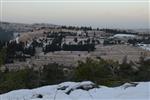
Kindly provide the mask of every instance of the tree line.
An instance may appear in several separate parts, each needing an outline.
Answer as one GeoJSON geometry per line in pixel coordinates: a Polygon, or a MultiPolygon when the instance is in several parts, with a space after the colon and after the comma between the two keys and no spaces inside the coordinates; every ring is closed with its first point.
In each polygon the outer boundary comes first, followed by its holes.
{"type": "Polygon", "coordinates": [[[103,31],[107,33],[118,34],[129,34],[138,35],[138,32],[131,32],[124,30],[112,29],[100,29],[100,31],[103,31]]]}

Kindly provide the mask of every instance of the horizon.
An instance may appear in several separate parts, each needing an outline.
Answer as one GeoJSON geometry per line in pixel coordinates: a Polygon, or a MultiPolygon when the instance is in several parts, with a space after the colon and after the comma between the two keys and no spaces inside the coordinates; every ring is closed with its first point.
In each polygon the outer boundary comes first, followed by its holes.
{"type": "Polygon", "coordinates": [[[77,25],[79,26],[75,25],[70,25],[60,24],[46,23],[40,23],[36,22],[34,23],[30,23],[16,22],[4,21],[0,21],[0,23],[7,23],[20,24],[25,24],[29,25],[40,24],[45,24],[52,25],[61,26],[65,26],[69,27],[67,26],[80,27],[92,27],[92,29],[98,29],[96,28],[103,29],[112,29],[125,30],[150,30],[150,28],[119,28],[105,27],[100,27],[86,26],[81,26],[77,25]]]}
{"type": "MultiPolygon", "coordinates": [[[[76,0],[77,2],[71,2],[65,1],[67,2],[61,2],[65,0],[59,0],[60,2],[55,2],[52,0],[46,0],[42,2],[43,1],[37,0],[26,1],[20,0],[21,1],[16,0],[13,2],[15,0],[3,0],[3,2],[1,2],[1,21],[4,22],[8,22],[23,23],[27,24],[42,23],[58,25],[75,26],[85,26],[89,27],[90,26],[93,28],[103,28],[124,29],[150,29],[150,24],[149,26],[150,21],[149,10],[149,2],[128,2],[130,1],[123,2],[119,2],[119,1],[113,2],[113,0],[108,0],[111,2],[105,2],[102,0],[98,0],[104,2],[87,2],[83,0],[82,1],[84,2],[79,2],[76,0]]],[[[122,0],[120,1],[125,1],[126,0],[122,0]]],[[[140,1],[142,0],[138,0],[136,1],[140,1]]],[[[86,0],[89,1],[91,0],[86,0]]]]}

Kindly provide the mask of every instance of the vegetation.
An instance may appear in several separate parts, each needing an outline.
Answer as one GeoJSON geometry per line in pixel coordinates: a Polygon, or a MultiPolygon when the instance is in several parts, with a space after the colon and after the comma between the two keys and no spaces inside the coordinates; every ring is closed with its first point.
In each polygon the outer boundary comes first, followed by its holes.
{"type": "Polygon", "coordinates": [[[0,40],[4,41],[8,41],[13,38],[13,32],[11,31],[7,31],[3,29],[0,27],[0,40]]]}
{"type": "Polygon", "coordinates": [[[100,29],[100,31],[103,31],[107,33],[118,34],[122,33],[123,34],[132,34],[137,35],[139,33],[135,32],[131,32],[124,30],[111,29],[100,29]]]}
{"type": "Polygon", "coordinates": [[[59,83],[64,81],[65,79],[64,73],[62,67],[61,67],[57,64],[50,64],[46,66],[44,66],[44,68],[40,70],[41,69],[37,70],[29,69],[28,68],[23,70],[15,71],[10,71],[10,72],[8,71],[0,72],[0,93],[9,92],[7,91],[23,88],[33,88],[41,86],[50,84],[54,84],[59,83]]]}
{"type": "Polygon", "coordinates": [[[35,73],[31,73],[34,71],[27,69],[26,70],[22,70],[14,72],[4,72],[2,73],[1,71],[0,76],[0,82],[1,80],[0,85],[0,93],[6,92],[12,90],[22,88],[32,88],[37,85],[33,83],[36,83],[34,82],[36,78],[36,77],[35,73]]]}
{"type": "Polygon", "coordinates": [[[70,44],[62,43],[62,39],[65,38],[65,34],[63,32],[61,33],[54,33],[50,35],[47,36],[55,39],[52,40],[52,43],[50,43],[43,48],[43,52],[45,53],[57,51],[63,50],[66,51],[94,51],[95,49],[95,43],[96,41],[94,40],[93,39],[91,44],[90,42],[91,40],[89,39],[88,39],[84,41],[79,41],[78,43],[78,38],[75,38],[74,41],[75,42],[78,44],[70,44]]]}
{"type": "MultiPolygon", "coordinates": [[[[54,84],[55,84],[66,81],[80,81],[89,80],[94,82],[98,84],[110,86],[117,86],[122,84],[126,82],[139,81],[150,81],[150,60],[146,60],[142,57],[141,61],[135,64],[134,62],[127,63],[127,58],[126,56],[121,65],[117,62],[110,60],[105,60],[100,58],[95,60],[88,58],[87,58],[85,62],[79,61],[78,66],[70,69],[68,67],[56,64],[56,63],[49,64],[36,69],[29,69],[27,65],[27,69],[15,71],[11,71],[7,70],[3,71],[4,72],[0,71],[0,93],[4,93],[9,91],[11,90],[23,88],[33,88],[45,85],[54,84]],[[65,74],[64,68],[66,68],[69,73],[65,74]]],[[[13,60],[25,61],[27,57],[30,57],[35,55],[36,51],[36,47],[42,47],[44,53],[63,50],[66,51],[94,51],[95,49],[96,40],[90,38],[86,40],[81,41],[80,42],[78,38],[73,39],[76,44],[63,44],[63,38],[69,34],[74,37],[75,33],[65,32],[59,32],[61,33],[56,33],[50,34],[46,37],[51,38],[53,38],[51,42],[47,43],[45,47],[43,43],[44,42],[39,42],[35,40],[34,39],[29,47],[24,46],[27,44],[20,42],[21,43],[16,43],[16,41],[8,42],[1,42],[0,40],[0,66],[3,64],[9,63],[13,63],[13,60]]],[[[128,43],[136,45],[138,43],[150,43],[149,38],[147,39],[132,39],[128,40],[128,43]]],[[[104,31],[107,33],[111,33],[116,34],[120,33],[129,34],[136,34],[138,33],[108,29],[103,29],[100,31],[104,31]]],[[[79,28],[75,27],[70,27],[62,26],[62,28],[66,28],[73,29],[77,30],[80,29],[84,31],[92,30],[92,28],[90,27],[83,27],[79,28]]],[[[111,44],[120,44],[121,42],[122,41],[118,40],[111,42],[111,40],[106,40],[105,42],[104,40],[104,45],[111,44]]],[[[2,30],[0,29],[0,31],[4,31],[2,30]]],[[[48,41],[47,39],[44,41],[48,41]]],[[[37,66],[33,67],[36,68],[37,66]]],[[[86,36],[88,35],[87,33],[86,36]]]]}
{"type": "Polygon", "coordinates": [[[92,27],[87,27],[83,26],[81,27],[69,26],[62,26],[61,28],[65,29],[76,30],[82,30],[86,31],[89,30],[93,30],[92,27]]]}
{"type": "Polygon", "coordinates": [[[82,81],[89,80],[94,82],[98,84],[109,86],[117,86],[122,84],[126,82],[139,81],[150,81],[150,60],[142,60],[139,63],[138,67],[136,67],[137,69],[134,68],[134,64],[132,62],[128,63],[124,62],[121,64],[118,63],[111,60],[104,60],[100,58],[99,60],[93,60],[89,58],[86,58],[88,59],[84,62],[79,62],[78,67],[77,67],[73,69],[67,69],[71,72],[66,75],[66,73],[64,71],[65,66],[59,65],[55,63],[47,65],[42,68],[42,67],[37,69],[39,70],[27,69],[21,70],[13,72],[13,71],[10,72],[7,70],[3,72],[0,72],[0,93],[4,93],[9,91],[11,90],[23,88],[33,88],[45,85],[54,84],[55,84],[66,81],[82,81]]]}
{"type": "Polygon", "coordinates": [[[73,45],[69,44],[71,45],[64,44],[63,46],[63,50],[66,51],[94,51],[95,49],[95,45],[93,44],[83,44],[77,45],[73,45]]]}
{"type": "Polygon", "coordinates": [[[139,81],[149,81],[150,79],[150,60],[142,62],[140,62],[139,66],[139,70],[136,66],[136,69],[133,63],[124,63],[120,64],[117,62],[116,62],[109,60],[102,60],[104,59],[97,60],[87,59],[86,62],[80,62],[78,67],[75,70],[75,79],[78,81],[86,80],[90,80],[96,82],[98,84],[110,86],[117,86],[122,84],[126,82],[139,81]]]}
{"type": "Polygon", "coordinates": [[[1,65],[5,63],[6,56],[6,52],[7,52],[6,48],[3,48],[3,46],[1,46],[0,51],[0,68],[1,66],[1,65]]]}

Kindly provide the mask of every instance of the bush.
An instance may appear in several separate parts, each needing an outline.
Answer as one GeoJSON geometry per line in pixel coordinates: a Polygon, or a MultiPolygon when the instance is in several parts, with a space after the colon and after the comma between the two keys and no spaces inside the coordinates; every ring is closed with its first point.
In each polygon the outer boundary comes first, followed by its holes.
{"type": "Polygon", "coordinates": [[[0,86],[1,92],[7,92],[11,90],[25,88],[32,88],[34,87],[34,83],[36,82],[33,82],[36,77],[32,77],[35,76],[32,74],[34,74],[32,70],[26,69],[27,70],[22,70],[15,72],[10,72],[2,73],[1,71],[1,75],[2,79],[0,81],[0,86]]]}
{"type": "Polygon", "coordinates": [[[4,48],[0,49],[0,67],[3,63],[4,64],[6,57],[6,50],[7,49],[4,48]]]}
{"type": "Polygon", "coordinates": [[[100,60],[95,60],[88,58],[87,58],[85,62],[79,62],[78,66],[73,68],[74,69],[70,69],[70,74],[69,72],[66,76],[63,70],[63,68],[66,66],[59,65],[55,63],[46,65],[42,70],[42,68],[37,71],[32,70],[34,69],[29,69],[21,70],[14,72],[0,72],[0,93],[8,92],[8,91],[16,89],[29,88],[33,88],[45,85],[56,84],[66,81],[86,81],[86,80],[95,82],[97,84],[109,86],[117,86],[127,82],[136,81],[150,81],[150,60],[141,60],[138,67],[137,66],[138,70],[135,70],[133,66],[133,63],[126,63],[120,64],[111,60],[104,60],[100,58],[98,59],[100,60]]]}
{"type": "Polygon", "coordinates": [[[137,81],[150,81],[150,58],[149,60],[143,61],[140,63],[140,65],[138,73],[135,79],[137,81]]]}
{"type": "Polygon", "coordinates": [[[75,69],[75,72],[74,76],[76,81],[78,81],[89,80],[94,82],[98,84],[109,86],[117,86],[127,82],[138,81],[150,81],[150,59],[149,61],[145,61],[139,64],[139,67],[135,66],[133,63],[124,63],[120,64],[116,62],[109,60],[102,60],[104,59],[97,60],[93,60],[88,58],[85,62],[79,62],[79,66],[75,69]],[[136,70],[135,68],[136,67],[136,70]]]}
{"type": "Polygon", "coordinates": [[[41,76],[43,81],[42,83],[43,85],[52,84],[56,84],[64,81],[65,80],[65,76],[63,71],[63,67],[55,63],[51,64],[44,66],[43,71],[41,76]]]}
{"type": "Polygon", "coordinates": [[[35,71],[32,69],[26,69],[13,72],[14,71],[10,72],[0,72],[0,93],[4,93],[12,90],[26,88],[33,88],[45,85],[54,84],[55,84],[65,81],[65,75],[64,77],[63,67],[58,65],[59,64],[51,64],[44,66],[44,68],[43,69],[39,69],[39,71],[35,71]]]}
{"type": "MultiPolygon", "coordinates": [[[[75,78],[77,81],[88,80],[89,80],[102,85],[106,85],[106,82],[108,86],[110,84],[112,84],[111,81],[110,82],[108,85],[108,82],[106,81],[111,80],[116,80],[116,77],[114,76],[110,67],[112,67],[108,64],[111,62],[107,61],[106,61],[102,59],[98,60],[99,61],[93,60],[88,58],[84,64],[84,62],[80,62],[78,67],[75,70],[75,78]]],[[[113,63],[115,63],[114,61],[113,63]]],[[[112,62],[111,63],[112,65],[112,62]]]]}

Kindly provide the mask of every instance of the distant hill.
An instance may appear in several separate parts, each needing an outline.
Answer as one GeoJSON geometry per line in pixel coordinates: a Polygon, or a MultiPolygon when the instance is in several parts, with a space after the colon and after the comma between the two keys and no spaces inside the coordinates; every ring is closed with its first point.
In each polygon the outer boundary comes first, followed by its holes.
{"type": "Polygon", "coordinates": [[[150,34],[150,29],[136,29],[132,31],[138,32],[142,34],[150,34]]]}
{"type": "Polygon", "coordinates": [[[7,31],[3,29],[0,27],[0,40],[5,41],[7,41],[13,38],[13,31],[7,31]]]}
{"type": "Polygon", "coordinates": [[[32,28],[30,24],[14,23],[4,22],[0,22],[0,28],[1,28],[7,31],[19,32],[23,32],[27,31],[32,30],[32,28]]]}
{"type": "Polygon", "coordinates": [[[58,25],[49,24],[39,23],[31,24],[17,23],[1,22],[0,22],[0,26],[2,29],[16,32],[26,32],[31,31],[35,29],[38,29],[39,27],[39,29],[44,27],[47,28],[51,28],[58,27],[58,25]]]}
{"type": "Polygon", "coordinates": [[[2,22],[0,22],[0,40],[5,40],[5,41],[9,40],[13,38],[13,34],[17,32],[17,33],[21,33],[28,32],[32,31],[36,29],[40,29],[44,27],[45,28],[50,28],[59,27],[56,25],[50,24],[38,23],[34,24],[30,24],[16,23],[2,22]]]}
{"type": "Polygon", "coordinates": [[[0,22],[0,40],[5,41],[7,41],[13,38],[14,31],[15,32],[20,32],[18,33],[31,30],[30,26],[25,24],[12,23],[6,22],[0,22]]]}

